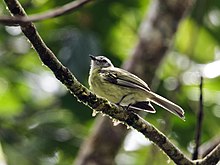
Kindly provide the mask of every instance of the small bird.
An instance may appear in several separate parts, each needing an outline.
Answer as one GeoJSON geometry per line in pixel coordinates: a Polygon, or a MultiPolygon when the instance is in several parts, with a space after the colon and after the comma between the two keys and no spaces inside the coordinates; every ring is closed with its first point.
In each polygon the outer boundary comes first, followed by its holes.
{"type": "Polygon", "coordinates": [[[131,109],[150,112],[151,114],[156,112],[154,108],[151,104],[151,102],[156,104],[184,120],[184,113],[183,109],[179,106],[170,101],[163,97],[151,91],[147,84],[137,76],[125,70],[115,67],[114,66],[109,59],[103,56],[97,56],[89,55],[91,59],[91,64],[88,82],[89,82],[90,88],[94,93],[101,97],[105,98],[109,101],[118,105],[127,107],[127,109],[131,109]]]}

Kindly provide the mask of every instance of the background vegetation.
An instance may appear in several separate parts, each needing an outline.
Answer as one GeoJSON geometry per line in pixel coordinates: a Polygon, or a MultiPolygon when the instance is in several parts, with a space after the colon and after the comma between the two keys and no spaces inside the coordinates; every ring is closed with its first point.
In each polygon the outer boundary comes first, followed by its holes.
{"type": "MultiPolygon", "coordinates": [[[[80,146],[84,139],[90,132],[94,121],[91,110],[76,101],[55,78],[49,70],[43,66],[35,52],[21,32],[20,28],[0,25],[0,138],[2,163],[6,160],[7,164],[13,165],[18,163],[25,165],[35,164],[46,165],[52,165],[56,164],[67,165],[73,162],[80,146]]],[[[200,75],[204,75],[204,119],[202,133],[202,144],[220,136],[220,101],[220,76],[220,49],[219,45],[220,37],[220,2],[216,0],[211,1],[205,0],[198,0],[190,13],[181,23],[165,59],[158,69],[151,87],[155,91],[166,97],[170,98],[183,107],[186,113],[186,123],[158,108],[158,113],[146,115],[146,119],[162,131],[190,157],[194,146],[195,125],[198,108],[200,75]]],[[[118,67],[127,59],[138,39],[138,28],[148,12],[149,0],[135,1],[129,0],[120,2],[113,0],[111,1],[101,1],[87,5],[74,13],[36,23],[39,33],[47,44],[58,57],[76,76],[82,83],[88,86],[87,81],[90,62],[88,54],[106,54],[113,62],[118,67]]],[[[136,132],[132,132],[128,135],[120,152],[116,158],[117,164],[141,164],[169,162],[168,158],[136,132]]],[[[39,13],[66,4],[70,0],[60,1],[38,0],[22,0],[21,2],[28,14],[39,13]]],[[[4,2],[0,4],[0,15],[8,15],[4,2]]]]}

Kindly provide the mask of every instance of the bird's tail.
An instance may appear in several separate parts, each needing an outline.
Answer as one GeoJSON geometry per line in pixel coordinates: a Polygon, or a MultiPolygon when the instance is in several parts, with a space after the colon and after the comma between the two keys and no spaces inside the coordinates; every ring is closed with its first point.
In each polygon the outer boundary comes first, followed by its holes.
{"type": "Polygon", "coordinates": [[[151,93],[151,98],[150,96],[151,101],[163,108],[184,120],[185,118],[184,114],[184,110],[179,106],[177,105],[165,98],[152,92],[151,93]]]}

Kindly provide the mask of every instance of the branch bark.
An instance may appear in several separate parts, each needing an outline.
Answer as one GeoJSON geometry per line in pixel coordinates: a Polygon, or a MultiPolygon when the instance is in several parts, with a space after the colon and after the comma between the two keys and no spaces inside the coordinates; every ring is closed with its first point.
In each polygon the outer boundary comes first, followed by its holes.
{"type": "Polygon", "coordinates": [[[20,26],[18,25],[22,23],[33,22],[40,21],[51,18],[57,17],[71,12],[75,11],[84,5],[92,1],[93,0],[78,0],[71,2],[61,7],[50,10],[46,12],[27,16],[21,15],[13,16],[15,17],[9,16],[1,16],[0,19],[0,23],[10,26],[20,26]]]}
{"type": "Polygon", "coordinates": [[[203,165],[216,165],[220,160],[220,144],[217,144],[219,145],[215,147],[206,157],[201,160],[197,161],[195,161],[196,164],[203,165]]]}
{"type": "MultiPolygon", "coordinates": [[[[22,31],[25,35],[30,41],[37,52],[43,63],[51,69],[55,75],[70,91],[80,101],[98,112],[106,114],[112,118],[114,118],[134,128],[143,134],[161,148],[172,160],[178,164],[194,164],[194,162],[185,157],[183,153],[176,147],[161,133],[153,126],[149,123],[144,120],[138,115],[128,111],[124,111],[122,108],[110,103],[106,100],[98,97],[82,85],[77,80],[74,76],[69,70],[69,69],[62,65],[53,53],[45,44],[39,35],[35,27],[32,23],[28,22],[26,23],[22,23],[20,24],[22,31]]],[[[26,16],[25,12],[17,0],[5,0],[6,5],[12,14],[16,16],[18,15],[22,16],[26,16]]],[[[210,157],[215,158],[215,160],[219,159],[219,146],[212,154],[208,156],[207,161],[210,157]]]]}
{"type": "Polygon", "coordinates": [[[218,136],[216,137],[215,137],[206,142],[199,147],[199,154],[200,158],[204,158],[206,156],[215,148],[220,144],[220,137],[218,136]]]}

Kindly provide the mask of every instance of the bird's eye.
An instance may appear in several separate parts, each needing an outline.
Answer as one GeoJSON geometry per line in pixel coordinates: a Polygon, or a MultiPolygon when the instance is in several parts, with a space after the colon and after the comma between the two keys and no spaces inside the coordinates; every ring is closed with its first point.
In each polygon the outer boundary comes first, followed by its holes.
{"type": "Polygon", "coordinates": [[[107,60],[106,59],[102,59],[103,64],[104,63],[107,63],[107,60]]]}

